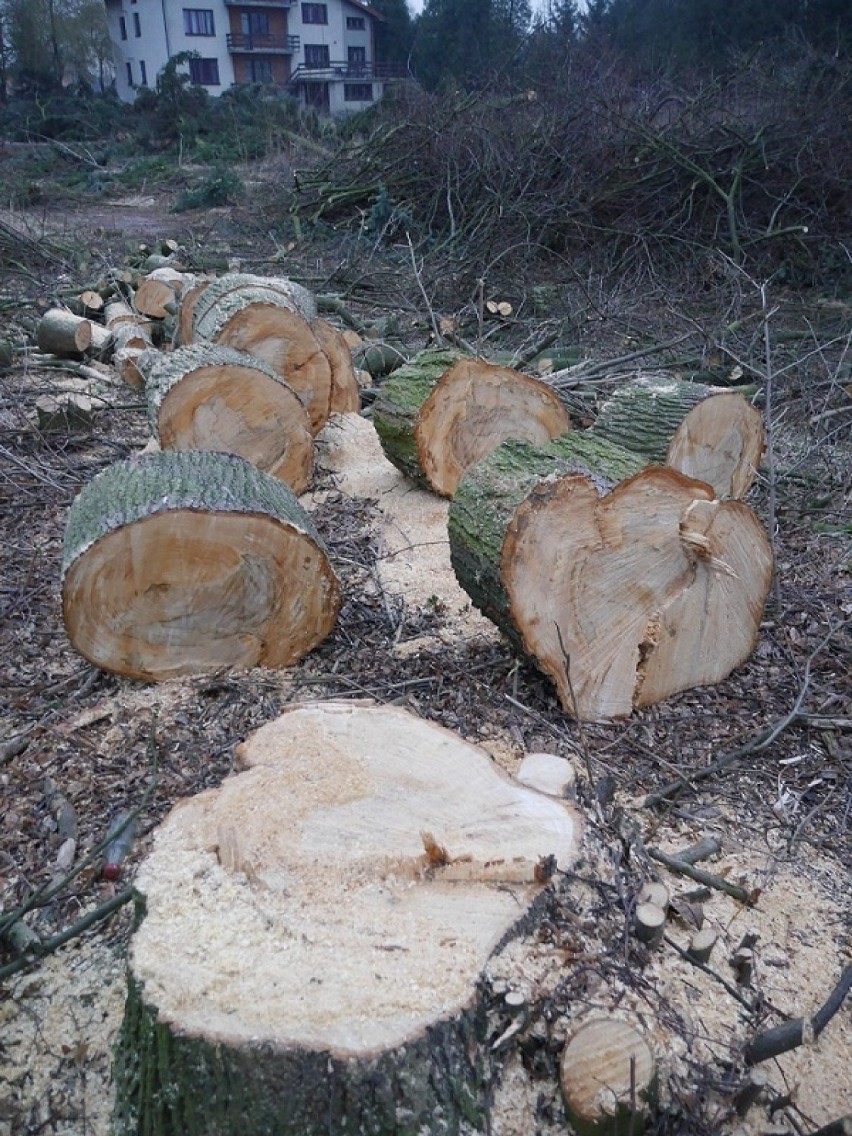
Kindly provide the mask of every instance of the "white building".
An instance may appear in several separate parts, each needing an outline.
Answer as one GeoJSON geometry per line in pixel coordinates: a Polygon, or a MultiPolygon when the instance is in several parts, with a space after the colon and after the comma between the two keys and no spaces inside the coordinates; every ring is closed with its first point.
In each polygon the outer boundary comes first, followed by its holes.
{"type": "Polygon", "coordinates": [[[360,0],[325,0],[321,3],[292,0],[188,0],[206,7],[185,7],[186,0],[105,0],[108,23],[115,51],[118,96],[132,102],[140,86],[154,86],[157,74],[171,57],[183,52],[198,52],[185,68],[193,80],[214,96],[236,83],[270,83],[284,89],[323,114],[336,114],[361,109],[380,98],[386,81],[404,76],[400,67],[375,63],[375,24],[381,17],[360,0]]]}

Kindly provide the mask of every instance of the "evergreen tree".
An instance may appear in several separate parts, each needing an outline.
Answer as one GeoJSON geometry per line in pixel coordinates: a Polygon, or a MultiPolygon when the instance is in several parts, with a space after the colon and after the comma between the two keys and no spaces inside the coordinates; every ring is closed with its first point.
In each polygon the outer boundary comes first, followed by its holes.
{"type": "Polygon", "coordinates": [[[417,77],[430,89],[448,81],[467,89],[474,89],[485,84],[497,73],[520,63],[520,57],[530,25],[531,14],[528,0],[428,0],[423,12],[416,22],[414,50],[417,77]]]}
{"type": "Polygon", "coordinates": [[[414,38],[414,23],[405,0],[371,0],[371,7],[383,18],[376,22],[376,53],[378,62],[404,64],[409,60],[414,38]]]}

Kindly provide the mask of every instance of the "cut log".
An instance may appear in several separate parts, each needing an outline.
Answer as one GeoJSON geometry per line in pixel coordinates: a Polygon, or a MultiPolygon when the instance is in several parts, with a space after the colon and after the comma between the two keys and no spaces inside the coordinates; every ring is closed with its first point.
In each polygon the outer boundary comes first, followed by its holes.
{"type": "Polygon", "coordinates": [[[755,515],[742,502],[716,502],[709,486],[664,467],[642,467],[639,458],[598,437],[574,431],[539,449],[510,441],[471,468],[461,482],[449,510],[450,555],[459,581],[479,608],[554,680],[564,710],[590,720],[620,717],[684,689],[719,682],[748,657],[755,644],[773,567],[768,539],[755,515]]]}
{"type": "Polygon", "coordinates": [[[739,392],[690,382],[662,373],[639,375],[636,380],[618,389],[604,405],[593,428],[596,434],[645,457],[647,461],[666,464],[690,477],[708,482],[718,497],[743,498],[755,478],[764,447],[764,432],[759,411],[739,392]]]}
{"type": "Polygon", "coordinates": [[[194,283],[194,276],[164,265],[155,269],[140,279],[133,297],[133,306],[139,314],[157,319],[162,319],[177,312],[182,294],[194,283]]]}
{"type": "Polygon", "coordinates": [[[230,274],[211,283],[198,298],[193,318],[193,338],[219,343],[250,353],[267,362],[296,392],[307,409],[313,433],[317,433],[327,421],[330,411],[332,380],[331,365],[311,326],[316,319],[316,304],[308,291],[293,282],[230,274]]]}
{"type": "Polygon", "coordinates": [[[93,405],[90,397],[79,393],[67,392],[56,395],[48,395],[38,398],[35,403],[39,430],[46,434],[62,433],[67,434],[91,431],[93,424],[93,405]]]}
{"type": "Polygon", "coordinates": [[[317,318],[311,326],[330,364],[331,376],[330,413],[359,413],[361,404],[359,384],[355,372],[351,350],[339,330],[323,319],[317,318]]]}
{"type": "Polygon", "coordinates": [[[147,909],[131,947],[129,996],[116,1056],[117,1133],[180,1132],[182,1136],[243,1136],[248,1133],[302,1136],[444,1133],[479,1130],[487,1123],[493,1055],[486,1039],[483,970],[489,958],[521,922],[532,923],[544,884],[540,865],[553,859],[567,868],[578,856],[577,820],[567,806],[508,781],[485,753],[447,731],[397,708],[324,702],[292,710],[258,730],[237,753],[246,770],[175,808],[155,836],[153,851],[134,880],[147,909]]]}
{"type": "Polygon", "coordinates": [[[579,1136],[631,1136],[642,1133],[649,1106],[656,1094],[656,1075],[653,1055],[642,1035],[626,1022],[614,1019],[593,1019],[577,1030],[564,1048],[560,1066],[560,1079],[569,1120],[579,1136]]]}
{"type": "Polygon", "coordinates": [[[37,332],[37,345],[41,351],[62,356],[82,356],[92,343],[92,323],[88,319],[76,315],[65,309],[54,308],[47,311],[38,323],[37,332]]]}
{"type": "Polygon", "coordinates": [[[570,417],[553,391],[542,383],[519,372],[475,358],[464,357],[455,352],[425,352],[393,373],[383,384],[374,406],[373,420],[387,458],[405,474],[443,496],[452,496],[467,468],[511,437],[539,445],[571,429],[570,417]]]}
{"type": "Polygon", "coordinates": [[[113,465],[92,480],[74,501],[66,527],[62,577],[63,617],[71,644],[94,665],[138,679],[159,680],[221,667],[286,667],[299,660],[333,629],[339,606],[339,586],[311,521],[287,486],[240,458],[213,452],[153,453],[113,465]]]}
{"type": "Polygon", "coordinates": [[[298,495],[307,488],[313,471],[314,445],[307,412],[300,399],[272,368],[254,356],[215,344],[199,342],[167,353],[149,352],[142,358],[151,427],[163,450],[218,450],[239,455],[284,482],[298,495]]]}
{"type": "Polygon", "coordinates": [[[203,278],[197,280],[181,294],[177,328],[177,346],[190,344],[194,337],[193,325],[195,308],[201,295],[212,282],[212,278],[203,278]]]}

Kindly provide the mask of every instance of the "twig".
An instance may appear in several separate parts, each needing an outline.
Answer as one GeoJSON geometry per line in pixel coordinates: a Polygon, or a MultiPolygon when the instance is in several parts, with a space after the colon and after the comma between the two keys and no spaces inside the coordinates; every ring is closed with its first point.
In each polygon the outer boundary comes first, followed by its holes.
{"type": "Polygon", "coordinates": [[[742,994],[711,967],[692,956],[675,941],[668,936],[664,936],[663,941],[693,966],[715,979],[726,991],[733,998],[748,1011],[753,1011],[754,1007],[742,994]]]}
{"type": "Polygon", "coordinates": [[[424,287],[420,270],[417,264],[412,241],[409,233],[405,233],[409,250],[413,273],[419,289],[427,308],[430,318],[436,343],[441,339],[441,335],[436,316],[424,287]]]}
{"type": "Polygon", "coordinates": [[[553,373],[544,377],[543,381],[553,386],[576,382],[582,382],[596,375],[608,372],[624,363],[630,362],[648,355],[658,353],[672,348],[692,337],[695,333],[691,331],[669,340],[633,351],[624,355],[584,368],[570,367],[553,373]]]}
{"type": "Polygon", "coordinates": [[[589,783],[593,793],[597,799],[595,779],[591,759],[590,751],[583,724],[580,717],[576,697],[570,672],[570,657],[565,647],[559,623],[555,623],[558,640],[563,659],[563,664],[574,716],[576,722],[580,751],[583,758],[589,783]]]}
{"type": "Polygon", "coordinates": [[[662,864],[674,872],[688,877],[699,883],[725,893],[737,900],[749,906],[754,904],[756,900],[754,893],[747,890],[720,877],[654,848],[648,848],[647,853],[650,858],[662,864]]]}
{"type": "Polygon", "coordinates": [[[802,716],[801,709],[810,686],[810,672],[813,661],[832,638],[852,621],[847,619],[831,628],[828,633],[809,655],[805,665],[804,675],[794,705],[788,713],[738,748],[723,755],[690,775],[669,783],[645,798],[644,807],[652,807],[662,804],[696,782],[712,776],[724,770],[745,756],[764,750],[792,723],[802,716]]]}
{"type": "Polygon", "coordinates": [[[797,1018],[759,1034],[748,1046],[745,1053],[745,1059],[748,1064],[756,1064],[787,1052],[810,1040],[818,1037],[841,1007],[852,986],[852,965],[848,965],[844,970],[839,981],[821,1008],[810,1018],[797,1018]]]}
{"type": "Polygon", "coordinates": [[[512,358],[511,362],[511,366],[516,369],[521,369],[534,359],[539,354],[556,341],[560,333],[558,326],[554,331],[541,337],[525,350],[516,352],[512,358]]]}

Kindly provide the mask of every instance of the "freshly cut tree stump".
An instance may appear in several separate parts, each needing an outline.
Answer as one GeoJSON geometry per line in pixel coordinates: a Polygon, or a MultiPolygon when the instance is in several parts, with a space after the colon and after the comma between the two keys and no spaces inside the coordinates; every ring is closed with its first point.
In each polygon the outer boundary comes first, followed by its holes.
{"type": "Polygon", "coordinates": [[[519,372],[451,352],[425,352],[395,371],[383,384],[374,406],[373,421],[388,459],[404,473],[442,495],[451,497],[466,469],[510,437],[540,445],[571,429],[570,417],[554,392],[546,385],[519,372]]]}
{"type": "Polygon", "coordinates": [[[664,373],[640,374],[634,381],[619,388],[604,405],[593,428],[594,433],[645,457],[647,461],[665,464],[693,478],[709,483],[718,497],[743,498],[754,481],[764,448],[764,434],[760,412],[739,392],[689,382],[664,373]]]}
{"type": "Polygon", "coordinates": [[[239,457],[213,452],[151,453],[116,464],[95,477],[75,499],[66,526],[62,578],[63,617],[71,644],[95,665],[136,679],[157,680],[223,667],[286,667],[297,661],[325,637],[335,624],[340,601],[337,580],[311,521],[287,487],[239,457]]]}
{"type": "Polygon", "coordinates": [[[563,709],[587,720],[621,717],[684,689],[719,682],[748,657],[755,644],[773,569],[768,539],[754,513],[739,501],[717,502],[709,485],[664,467],[642,466],[639,458],[598,437],[574,431],[541,448],[508,442],[471,468],[461,482],[449,510],[450,555],[459,581],[477,605],[555,682],[563,709]]]}
{"type": "Polygon", "coordinates": [[[41,351],[62,356],[82,356],[91,345],[93,334],[93,325],[87,318],[77,315],[65,309],[55,308],[47,311],[40,320],[37,329],[37,345],[41,351]]]}
{"type": "Polygon", "coordinates": [[[349,703],[322,703],[296,708],[258,730],[237,752],[246,771],[177,806],[162,825],[134,883],[145,899],[146,915],[132,941],[128,1001],[116,1055],[116,1133],[180,1132],[182,1136],[301,1136],[457,1133],[485,1127],[492,1069],[480,977],[488,959],[523,921],[530,922],[553,865],[570,866],[576,859],[579,841],[575,815],[563,804],[510,782],[481,750],[401,709],[349,703]]]}
{"type": "Polygon", "coordinates": [[[649,1104],[656,1093],[656,1076],[654,1059],[649,1047],[640,1033],[627,1023],[616,1019],[602,1018],[591,1020],[581,1027],[566,1044],[560,1064],[560,1079],[569,1120],[578,1136],[637,1136],[643,1131],[649,1104]]]}
{"type": "Polygon", "coordinates": [[[193,340],[207,340],[250,353],[268,363],[297,393],[308,411],[312,431],[316,434],[328,420],[332,390],[332,367],[312,327],[317,318],[316,302],[308,290],[290,281],[230,273],[211,283],[198,297],[193,314],[193,340]]]}
{"type": "Polygon", "coordinates": [[[218,345],[200,342],[165,353],[149,351],[140,362],[145,378],[150,424],[163,450],[219,450],[239,455],[284,482],[298,495],[306,489],[313,471],[314,448],[308,415],[299,397],[270,366],[254,356],[218,345]]]}

